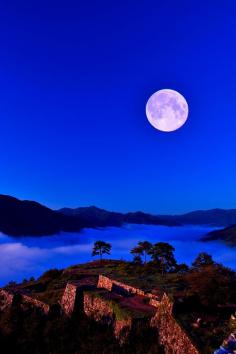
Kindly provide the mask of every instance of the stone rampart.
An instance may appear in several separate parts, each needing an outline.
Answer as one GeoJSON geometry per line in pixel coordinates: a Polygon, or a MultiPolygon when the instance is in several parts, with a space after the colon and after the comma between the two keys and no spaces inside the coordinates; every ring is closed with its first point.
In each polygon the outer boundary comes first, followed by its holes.
{"type": "Polygon", "coordinates": [[[0,310],[2,310],[2,311],[12,306],[15,296],[15,294],[11,292],[4,289],[1,289],[0,292],[0,310]]]}
{"type": "Polygon", "coordinates": [[[43,313],[47,315],[48,314],[50,310],[50,306],[47,304],[43,302],[31,297],[27,295],[21,295],[21,307],[30,306],[32,308],[36,308],[40,310],[43,313]]]}
{"type": "Polygon", "coordinates": [[[165,293],[158,307],[158,310],[155,316],[151,320],[151,327],[157,327],[159,334],[159,338],[160,342],[164,347],[166,353],[171,354],[200,354],[200,353],[189,337],[185,331],[180,325],[175,318],[173,314],[173,303],[165,293]]]}
{"type": "Polygon", "coordinates": [[[109,277],[103,275],[99,275],[98,283],[97,287],[100,288],[106,289],[106,290],[110,291],[123,292],[127,294],[135,294],[137,295],[146,297],[150,299],[150,301],[154,299],[153,304],[149,303],[153,306],[157,307],[159,302],[160,297],[151,293],[148,293],[140,289],[126,284],[109,278],[109,277]]]}
{"type": "Polygon", "coordinates": [[[72,283],[67,283],[66,287],[63,294],[60,304],[63,311],[66,315],[70,316],[73,312],[75,308],[78,291],[78,286],[72,283]]]}
{"type": "Polygon", "coordinates": [[[113,327],[115,337],[116,337],[122,345],[125,341],[130,332],[132,325],[132,318],[128,316],[121,318],[118,317],[112,307],[111,303],[99,297],[94,296],[93,294],[85,293],[84,296],[84,311],[86,315],[96,321],[113,327]]]}

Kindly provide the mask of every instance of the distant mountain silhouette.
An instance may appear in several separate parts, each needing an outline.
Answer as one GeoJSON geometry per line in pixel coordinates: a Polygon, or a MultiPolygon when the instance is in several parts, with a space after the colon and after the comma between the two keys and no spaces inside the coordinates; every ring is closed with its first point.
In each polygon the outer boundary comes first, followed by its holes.
{"type": "MultiPolygon", "coordinates": [[[[34,201],[22,201],[13,197],[4,195],[0,195],[0,232],[10,235],[16,236],[25,235],[30,235],[35,236],[56,234],[61,231],[74,232],[81,230],[83,228],[90,228],[112,226],[121,226],[126,223],[137,224],[176,226],[186,224],[222,226],[229,226],[236,223],[236,209],[229,210],[219,209],[196,211],[180,215],[153,215],[139,211],[138,212],[122,213],[107,211],[94,206],[88,207],[81,207],[73,209],[69,208],[64,208],[56,211],[46,207],[34,201]]],[[[229,228],[225,231],[230,239],[231,229],[229,228]]]]}
{"type": "Polygon", "coordinates": [[[170,221],[174,221],[182,224],[205,225],[218,226],[222,226],[222,227],[236,224],[236,209],[211,209],[209,210],[199,210],[180,215],[161,215],[161,217],[165,219],[170,221]]]}
{"type": "Polygon", "coordinates": [[[94,206],[89,206],[91,207],[79,207],[74,209],[68,208],[63,208],[57,211],[60,213],[68,216],[72,216],[77,219],[78,219],[83,222],[84,225],[87,225],[87,227],[91,227],[120,226],[123,224],[124,220],[123,214],[121,213],[112,212],[101,209],[94,206]]]}
{"type": "Polygon", "coordinates": [[[178,221],[165,219],[160,216],[148,214],[140,211],[136,212],[132,212],[125,214],[124,215],[124,222],[128,223],[143,224],[162,225],[173,226],[177,226],[181,225],[178,221]]]}
{"type": "Polygon", "coordinates": [[[161,225],[165,225],[172,226],[177,224],[173,221],[163,220],[159,217],[139,212],[135,213],[122,214],[108,211],[94,207],[89,207],[73,209],[65,208],[58,211],[53,210],[33,201],[22,201],[13,197],[5,195],[0,195],[0,232],[8,235],[17,236],[30,236],[52,235],[61,231],[74,232],[78,231],[85,227],[90,228],[110,226],[120,226],[125,223],[139,223],[161,225]]]}
{"type": "Polygon", "coordinates": [[[226,243],[231,246],[236,246],[236,225],[234,225],[220,230],[216,230],[209,233],[204,237],[201,239],[204,241],[215,241],[217,240],[222,241],[226,243]]]}
{"type": "Polygon", "coordinates": [[[74,209],[64,208],[57,211],[65,215],[70,216],[79,217],[80,221],[91,226],[91,227],[96,226],[120,226],[125,223],[138,224],[166,225],[167,226],[177,226],[181,224],[173,220],[168,220],[163,218],[159,216],[144,213],[140,211],[136,212],[124,213],[126,214],[120,213],[107,211],[103,209],[98,208],[94,206],[88,207],[81,207],[74,209]]]}
{"type": "Polygon", "coordinates": [[[12,197],[4,195],[0,195],[0,231],[6,234],[15,236],[22,235],[49,235],[54,234],[60,231],[71,231],[80,230],[83,225],[78,220],[66,215],[60,214],[34,201],[21,201],[12,197]]]}

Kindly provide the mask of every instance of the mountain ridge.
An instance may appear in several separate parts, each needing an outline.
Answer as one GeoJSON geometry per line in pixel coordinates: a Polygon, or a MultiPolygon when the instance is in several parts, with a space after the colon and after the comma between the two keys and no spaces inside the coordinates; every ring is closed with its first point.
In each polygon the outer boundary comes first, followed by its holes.
{"type": "Polygon", "coordinates": [[[213,208],[215,209],[200,210],[192,211],[182,214],[164,215],[160,215],[163,219],[171,220],[185,224],[209,225],[216,226],[221,226],[223,227],[232,225],[236,224],[236,209],[231,209],[213,208]]]}
{"type": "Polygon", "coordinates": [[[177,224],[184,224],[203,225],[220,226],[224,227],[229,226],[236,224],[236,209],[226,209],[218,208],[203,210],[205,209],[200,209],[195,211],[191,211],[183,214],[170,214],[172,215],[164,214],[151,214],[140,211],[124,213],[110,211],[94,206],[87,206],[89,207],[65,208],[59,209],[58,211],[66,214],[67,215],[76,215],[85,213],[89,212],[94,213],[107,213],[119,216],[126,216],[128,220],[135,216],[140,218],[144,215],[147,216],[151,216],[163,220],[175,222],[177,224]]]}
{"type": "Polygon", "coordinates": [[[35,201],[21,200],[11,196],[0,194],[0,232],[12,236],[37,236],[52,235],[62,231],[67,232],[77,232],[84,228],[92,228],[110,226],[121,226],[126,223],[139,223],[170,226],[178,226],[176,222],[162,219],[159,217],[139,212],[140,213],[130,213],[126,214],[111,212],[94,207],[90,208],[81,208],[79,214],[69,209],[64,209],[64,213],[59,210],[53,210],[35,201]]]}
{"type": "Polygon", "coordinates": [[[201,239],[203,240],[201,241],[221,241],[229,245],[230,246],[235,247],[236,245],[236,225],[233,225],[219,230],[215,230],[209,233],[201,239]]]}
{"type": "Polygon", "coordinates": [[[218,226],[224,228],[236,225],[236,209],[222,209],[218,208],[207,210],[202,210],[192,211],[188,213],[177,215],[154,215],[140,211],[124,213],[106,210],[95,206],[72,208],[64,208],[57,210],[51,209],[35,201],[21,200],[11,196],[0,194],[0,232],[13,236],[35,236],[52,235],[62,231],[67,232],[77,232],[84,228],[93,228],[111,226],[119,227],[126,223],[137,224],[175,226],[185,225],[185,224],[218,226]]]}

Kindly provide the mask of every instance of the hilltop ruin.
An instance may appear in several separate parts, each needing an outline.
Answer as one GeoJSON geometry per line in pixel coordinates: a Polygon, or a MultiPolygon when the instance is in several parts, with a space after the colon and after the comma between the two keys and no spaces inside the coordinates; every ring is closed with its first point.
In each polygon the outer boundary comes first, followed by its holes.
{"type": "MultiPolygon", "coordinates": [[[[196,345],[176,319],[173,312],[173,302],[169,296],[165,293],[154,294],[110,278],[101,274],[96,278],[89,276],[85,276],[79,280],[67,282],[60,300],[58,302],[60,309],[61,315],[70,316],[77,311],[82,311],[89,317],[98,322],[112,326],[115,337],[119,340],[120,344],[124,343],[132,328],[136,326],[151,327],[156,328],[159,334],[159,339],[157,338],[163,346],[166,353],[185,354],[199,354],[200,352],[196,345]]],[[[35,298],[31,295],[23,292],[16,288],[14,289],[2,289],[0,292],[0,309],[3,310],[12,306],[16,301],[23,308],[33,307],[44,315],[48,315],[50,313],[52,306],[35,298]]]]}

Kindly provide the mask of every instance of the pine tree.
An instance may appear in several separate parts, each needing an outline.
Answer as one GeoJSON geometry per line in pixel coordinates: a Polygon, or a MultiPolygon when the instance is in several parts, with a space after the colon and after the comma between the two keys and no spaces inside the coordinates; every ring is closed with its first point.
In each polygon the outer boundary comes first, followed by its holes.
{"type": "Polygon", "coordinates": [[[112,247],[110,243],[107,243],[103,241],[96,241],[94,244],[94,246],[92,252],[92,256],[96,256],[99,255],[100,259],[101,262],[103,254],[107,254],[110,255],[111,247],[112,247]]]}

